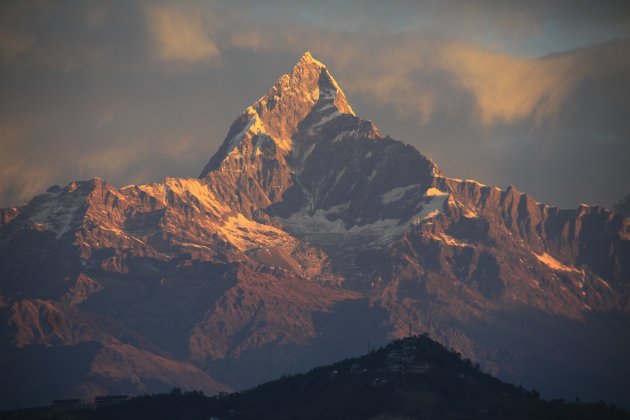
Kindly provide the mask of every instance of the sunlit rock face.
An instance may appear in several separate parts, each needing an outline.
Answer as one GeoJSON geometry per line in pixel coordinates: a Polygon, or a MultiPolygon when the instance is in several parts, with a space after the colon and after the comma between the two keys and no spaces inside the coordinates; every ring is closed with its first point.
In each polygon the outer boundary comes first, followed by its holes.
{"type": "Polygon", "coordinates": [[[291,372],[364,352],[368,342],[375,346],[391,338],[426,332],[502,377],[556,396],[626,401],[630,364],[627,360],[630,265],[630,222],[621,215],[599,207],[582,206],[574,210],[549,207],[510,187],[505,190],[471,181],[448,178],[417,149],[383,135],[371,121],[357,117],[327,67],[306,52],[294,68],[234,121],[223,144],[196,179],[165,178],[162,182],[117,188],[98,178],[51,188],[22,207],[0,210],[0,269],[1,365],[10,377],[0,388],[9,404],[32,404],[65,397],[113,393],[159,392],[177,386],[209,393],[248,386],[291,372]],[[35,371],[39,377],[37,387],[30,379],[35,371]]]}

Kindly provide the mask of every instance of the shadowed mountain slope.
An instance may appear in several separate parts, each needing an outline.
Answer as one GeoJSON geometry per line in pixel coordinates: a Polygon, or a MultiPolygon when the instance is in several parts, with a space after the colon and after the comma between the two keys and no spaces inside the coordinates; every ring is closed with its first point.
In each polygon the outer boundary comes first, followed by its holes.
{"type": "MultiPolygon", "coordinates": [[[[175,388],[168,394],[138,397],[115,405],[86,409],[69,410],[64,413],[57,409],[57,418],[88,419],[136,419],[140,418],[163,419],[179,418],[194,419],[220,418],[225,419],[311,419],[332,418],[355,419],[506,419],[629,419],[630,413],[605,404],[566,403],[562,400],[551,401],[540,399],[537,390],[530,391],[501,381],[482,372],[468,360],[424,336],[398,340],[380,349],[371,351],[365,355],[314,369],[307,373],[283,377],[243,392],[209,398],[197,392],[185,393],[175,388]]],[[[45,418],[56,410],[44,408],[5,413],[5,418],[45,418]]]]}

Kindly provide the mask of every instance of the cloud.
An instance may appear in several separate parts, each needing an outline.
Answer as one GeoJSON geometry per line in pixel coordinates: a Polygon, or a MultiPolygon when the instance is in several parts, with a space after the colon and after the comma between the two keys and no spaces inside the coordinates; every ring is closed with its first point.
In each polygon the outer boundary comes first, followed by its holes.
{"type": "Polygon", "coordinates": [[[32,45],[33,41],[32,39],[20,34],[10,32],[5,28],[0,28],[0,60],[3,62],[9,62],[15,58],[16,56],[25,51],[32,45]]]}
{"type": "Polygon", "coordinates": [[[46,165],[42,165],[22,150],[20,145],[24,140],[24,133],[20,128],[9,122],[0,123],[0,144],[2,148],[2,153],[0,153],[0,177],[3,181],[0,184],[0,200],[6,202],[8,198],[15,204],[26,202],[36,194],[42,191],[47,185],[51,175],[55,172],[55,168],[46,165]]]}
{"type": "Polygon", "coordinates": [[[629,190],[630,170],[621,158],[628,155],[630,133],[627,98],[630,75],[630,41],[624,40],[622,26],[628,19],[627,6],[585,7],[565,14],[572,2],[503,3],[491,6],[480,0],[444,3],[400,0],[395,3],[327,1],[326,7],[306,1],[262,1],[243,5],[229,0],[176,2],[110,2],[70,0],[61,4],[29,0],[7,1],[0,4],[0,125],[4,127],[0,139],[0,205],[15,205],[51,184],[99,176],[117,185],[160,179],[164,176],[195,176],[222,141],[233,118],[258,97],[307,50],[329,66],[360,116],[374,120],[383,132],[410,143],[437,161],[449,176],[476,178],[490,184],[514,183],[540,199],[569,206],[581,201],[608,203],[629,190]],[[622,33],[622,41],[600,43],[616,33],[622,33]],[[172,68],[194,69],[184,76],[172,68]],[[576,49],[559,48],[575,44],[583,47],[576,49]],[[565,53],[543,56],[557,50],[565,53]]]}
{"type": "Polygon", "coordinates": [[[98,27],[104,25],[107,21],[109,17],[110,11],[109,5],[101,0],[97,1],[92,0],[94,1],[86,7],[88,8],[85,13],[85,24],[92,27],[98,27]]]}
{"type": "Polygon", "coordinates": [[[34,44],[34,38],[28,34],[24,27],[18,24],[19,20],[17,20],[11,10],[7,10],[0,7],[0,64],[8,64],[21,54],[28,50],[34,44]]]}
{"type": "Polygon", "coordinates": [[[342,85],[348,94],[367,97],[385,107],[393,107],[402,117],[414,114],[419,125],[427,125],[435,116],[446,115],[486,127],[525,123],[537,126],[554,123],[569,106],[566,99],[588,79],[608,77],[610,71],[630,75],[630,41],[616,41],[538,58],[528,58],[490,51],[462,41],[455,41],[420,32],[410,32],[396,35],[379,34],[368,36],[364,33],[320,36],[304,35],[315,46],[310,49],[323,54],[322,60],[330,65],[335,73],[346,79],[342,85]]]}
{"type": "Polygon", "coordinates": [[[588,79],[609,77],[610,71],[630,74],[630,42],[613,42],[531,60],[486,51],[463,44],[451,44],[442,51],[438,60],[440,66],[454,75],[462,86],[474,94],[477,102],[481,123],[486,126],[495,124],[518,123],[531,118],[535,125],[554,122],[567,107],[567,98],[588,79]]]}
{"type": "MultiPolygon", "coordinates": [[[[187,163],[197,157],[199,149],[199,139],[193,140],[181,127],[175,130],[162,133],[153,132],[150,137],[146,132],[139,133],[137,138],[128,138],[129,133],[122,133],[122,138],[109,130],[109,136],[100,136],[107,141],[100,141],[90,144],[82,144],[76,139],[68,139],[65,145],[58,139],[53,139],[55,144],[46,147],[39,139],[38,131],[33,133],[10,122],[0,122],[0,143],[2,150],[0,157],[0,202],[2,206],[23,204],[55,183],[63,185],[73,180],[86,179],[98,176],[118,186],[159,180],[165,176],[195,176],[202,162],[191,171],[187,163]]],[[[109,120],[113,117],[106,115],[109,120]]]]}
{"type": "Polygon", "coordinates": [[[78,167],[78,170],[88,178],[99,175],[116,184],[143,183],[151,180],[160,179],[170,174],[161,173],[161,168],[165,167],[167,162],[175,159],[184,160],[195,153],[194,145],[190,138],[183,136],[175,137],[169,134],[156,138],[140,137],[129,142],[128,147],[122,147],[116,142],[74,157],[67,160],[78,167]],[[118,173],[118,176],[105,176],[118,173]]]}
{"type": "Polygon", "coordinates": [[[482,124],[487,125],[498,123],[512,123],[533,116],[537,123],[543,123],[546,119],[553,118],[561,108],[567,95],[579,80],[582,71],[576,71],[573,57],[569,56],[545,59],[520,59],[501,54],[485,51],[465,45],[450,45],[443,50],[438,58],[439,65],[454,75],[461,84],[475,95],[482,124]]]}
{"type": "MultiPolygon", "coordinates": [[[[214,22],[210,13],[201,13],[196,7],[158,4],[150,4],[145,7],[145,14],[147,27],[155,45],[156,57],[161,60],[168,61],[181,61],[187,63],[210,61],[218,57],[220,53],[219,49],[212,36],[214,22]]],[[[205,8],[202,12],[208,12],[205,8]]]]}

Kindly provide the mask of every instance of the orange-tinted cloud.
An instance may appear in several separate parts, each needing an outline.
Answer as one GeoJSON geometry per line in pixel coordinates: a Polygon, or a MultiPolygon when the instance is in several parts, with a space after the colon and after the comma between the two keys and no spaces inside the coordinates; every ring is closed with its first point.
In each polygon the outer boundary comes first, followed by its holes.
{"type": "Polygon", "coordinates": [[[208,13],[203,13],[196,8],[185,3],[172,5],[148,3],[145,9],[146,24],[154,43],[156,57],[161,60],[170,61],[182,61],[188,63],[212,60],[219,56],[219,49],[212,36],[213,31],[211,17],[208,13]]]}
{"type": "Polygon", "coordinates": [[[42,164],[20,148],[20,144],[24,139],[24,134],[22,130],[15,125],[8,122],[0,123],[0,145],[2,153],[0,153],[0,179],[4,180],[0,184],[0,198],[11,197],[14,204],[26,202],[36,194],[44,190],[49,184],[49,180],[51,176],[55,171],[55,167],[42,164]]]}
{"type": "Polygon", "coordinates": [[[518,123],[530,119],[537,125],[552,122],[566,106],[566,99],[589,77],[606,77],[605,72],[616,71],[630,74],[630,43],[619,41],[540,58],[525,58],[489,51],[464,42],[433,38],[421,33],[409,34],[364,42],[360,39],[338,39],[333,43],[321,39],[313,50],[320,49],[329,59],[323,60],[352,76],[343,84],[348,93],[368,96],[385,106],[389,106],[404,114],[416,112],[421,125],[427,124],[436,113],[458,108],[457,103],[466,93],[474,99],[475,107],[469,110],[469,115],[459,115],[484,126],[518,123]],[[368,48],[373,48],[376,54],[364,54],[368,48]]]}
{"type": "Polygon", "coordinates": [[[630,41],[607,42],[610,31],[599,32],[600,26],[619,28],[623,23],[623,9],[592,19],[596,7],[590,4],[574,14],[557,40],[546,31],[548,19],[565,19],[565,10],[575,10],[575,2],[539,2],[499,6],[476,0],[448,3],[400,1],[383,13],[383,2],[335,2],[331,8],[299,1],[252,2],[245,8],[233,1],[187,1],[71,2],[60,4],[27,0],[9,0],[0,4],[0,123],[11,123],[14,136],[0,135],[0,205],[13,205],[51,184],[99,176],[119,185],[167,176],[194,176],[220,144],[233,118],[263,92],[307,50],[328,65],[360,116],[373,119],[383,132],[415,145],[437,161],[448,175],[477,178],[488,183],[514,183],[542,199],[552,197],[555,203],[608,202],[627,189],[628,169],[623,157],[628,155],[627,95],[630,71],[630,41]],[[521,49],[529,37],[545,51],[567,51],[562,54],[535,58],[538,51],[521,49]],[[536,180],[530,168],[541,168],[540,157],[548,159],[548,168],[536,180]],[[584,20],[595,38],[570,37],[584,32],[584,20]],[[566,49],[566,38],[573,47],[600,42],[588,48],[566,49]],[[561,189],[550,182],[564,176],[561,189]],[[190,69],[184,78],[181,73],[163,70],[190,69]],[[594,186],[586,188],[585,179],[591,179],[594,186]]]}
{"type": "Polygon", "coordinates": [[[26,51],[34,42],[33,38],[29,36],[25,33],[14,28],[7,24],[0,22],[0,62],[6,63],[10,61],[20,54],[26,51]]]}
{"type": "Polygon", "coordinates": [[[584,75],[575,65],[575,58],[569,55],[551,58],[533,59],[523,59],[486,51],[461,44],[448,45],[438,56],[439,65],[454,75],[464,88],[473,93],[476,99],[482,124],[489,125],[496,123],[512,123],[531,116],[539,123],[554,116],[561,108],[566,97],[584,75]]]}
{"type": "Polygon", "coordinates": [[[95,2],[89,5],[85,13],[85,23],[90,26],[94,27],[98,27],[104,25],[107,21],[110,11],[108,3],[102,2],[95,2]]]}

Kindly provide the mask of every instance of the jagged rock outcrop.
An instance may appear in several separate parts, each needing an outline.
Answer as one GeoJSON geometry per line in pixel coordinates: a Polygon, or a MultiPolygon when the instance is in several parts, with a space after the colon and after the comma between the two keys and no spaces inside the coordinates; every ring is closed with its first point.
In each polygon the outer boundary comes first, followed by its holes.
{"type": "Polygon", "coordinates": [[[13,366],[9,376],[15,400],[23,404],[41,399],[109,392],[155,392],[169,386],[213,390],[237,388],[364,351],[366,344],[426,331],[502,377],[558,395],[623,399],[630,367],[626,359],[630,272],[630,220],[600,207],[582,206],[574,211],[546,206],[511,187],[505,190],[444,176],[433,162],[412,147],[383,135],[372,122],[357,117],[327,67],[306,52],[290,74],[282,76],[270,91],[236,118],[223,144],[196,179],[176,179],[119,189],[97,178],[50,189],[24,206],[0,211],[0,302],[2,366],[13,366]],[[62,385],[51,376],[37,389],[22,380],[26,361],[48,360],[71,365],[72,357],[82,362],[62,385]],[[597,349],[588,344],[592,339],[602,344],[597,349]]]}

